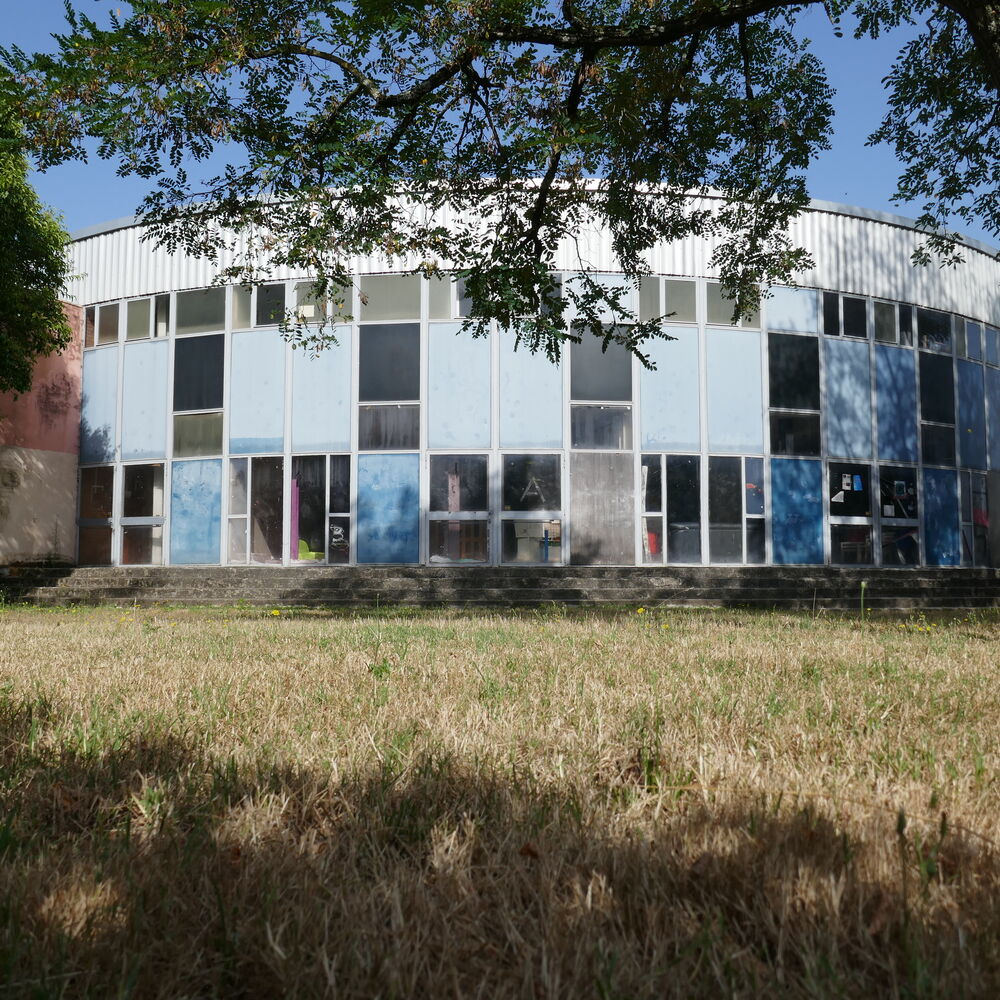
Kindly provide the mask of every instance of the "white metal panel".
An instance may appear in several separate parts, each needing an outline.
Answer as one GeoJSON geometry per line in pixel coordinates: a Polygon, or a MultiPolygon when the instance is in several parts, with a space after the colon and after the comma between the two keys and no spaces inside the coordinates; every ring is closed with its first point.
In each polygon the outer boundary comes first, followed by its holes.
{"type": "MultiPolygon", "coordinates": [[[[966,264],[955,268],[913,267],[909,258],[923,237],[904,220],[889,216],[868,218],[855,214],[862,210],[824,204],[805,211],[790,227],[791,240],[811,252],[816,266],[796,276],[799,285],[899,300],[952,311],[990,322],[1000,322],[1000,262],[982,248],[970,247],[965,250],[966,264]]],[[[241,237],[217,264],[179,254],[172,255],[141,239],[142,230],[134,225],[85,235],[71,244],[73,271],[82,276],[71,286],[71,299],[82,304],[210,285],[219,270],[240,257],[248,242],[260,242],[260,233],[241,237]]],[[[658,245],[647,255],[655,273],[700,277],[717,277],[709,263],[718,238],[693,238],[658,245]]],[[[578,239],[562,241],[555,263],[559,269],[617,271],[609,231],[591,224],[582,226],[578,239]]],[[[405,270],[419,262],[412,260],[390,262],[378,254],[352,261],[356,273],[405,270]]],[[[287,268],[276,268],[272,277],[280,281],[308,276],[287,268]]],[[[449,213],[440,213],[440,221],[449,222],[449,213]]],[[[698,203],[712,204],[707,197],[698,203]]]]}

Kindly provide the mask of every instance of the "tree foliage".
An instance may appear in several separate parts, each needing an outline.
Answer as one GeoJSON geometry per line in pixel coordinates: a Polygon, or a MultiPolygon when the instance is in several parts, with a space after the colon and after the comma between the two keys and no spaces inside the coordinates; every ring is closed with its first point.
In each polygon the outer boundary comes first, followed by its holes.
{"type": "Polygon", "coordinates": [[[41,205],[28,180],[28,166],[23,150],[21,130],[15,122],[13,114],[0,102],[0,392],[26,392],[30,389],[35,361],[40,357],[63,349],[71,341],[71,331],[59,297],[65,292],[70,270],[66,250],[68,237],[59,221],[41,205]]]}
{"type": "MultiPolygon", "coordinates": [[[[821,0],[518,0],[204,0],[133,0],[128,16],[110,15],[104,26],[68,7],[69,26],[53,56],[4,50],[1,57],[27,95],[25,108],[43,165],[85,155],[84,139],[96,136],[101,156],[117,158],[120,172],[150,179],[153,190],[140,208],[155,238],[169,247],[215,258],[242,232],[249,247],[225,276],[253,281],[277,263],[315,272],[326,289],[347,285],[353,257],[382,254],[434,277],[444,267],[460,271],[474,303],[471,325],[481,332],[490,319],[516,329],[529,347],[553,354],[585,328],[639,352],[658,324],[634,322],[619,292],[605,290],[585,275],[594,262],[579,258],[583,278],[562,289],[549,276],[556,253],[590,226],[608,230],[621,269],[633,280],[645,271],[652,246],[694,234],[713,238],[715,264],[740,310],[753,308],[759,283],[790,281],[810,260],[787,236],[787,222],[807,204],[805,170],[831,136],[831,93],[821,64],[794,30],[797,16],[821,0]],[[622,323],[606,324],[609,309],[622,323]]],[[[997,176],[1000,4],[885,0],[824,0],[831,21],[853,16],[859,34],[876,35],[905,21],[921,29],[888,73],[891,109],[876,138],[892,143],[903,164],[900,196],[921,199],[933,250],[953,250],[949,220],[979,218],[992,233],[1000,229],[997,176]]]]}

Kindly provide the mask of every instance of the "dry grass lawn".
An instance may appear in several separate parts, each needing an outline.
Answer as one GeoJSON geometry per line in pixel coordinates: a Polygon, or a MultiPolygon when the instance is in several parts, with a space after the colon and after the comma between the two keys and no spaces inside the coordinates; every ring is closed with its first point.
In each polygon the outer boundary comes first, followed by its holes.
{"type": "Polygon", "coordinates": [[[731,612],[627,611],[599,614],[382,614],[339,616],[281,610],[0,610],[0,997],[437,997],[1000,996],[1000,743],[997,618],[979,615],[933,625],[918,620],[874,622],[731,612]]]}

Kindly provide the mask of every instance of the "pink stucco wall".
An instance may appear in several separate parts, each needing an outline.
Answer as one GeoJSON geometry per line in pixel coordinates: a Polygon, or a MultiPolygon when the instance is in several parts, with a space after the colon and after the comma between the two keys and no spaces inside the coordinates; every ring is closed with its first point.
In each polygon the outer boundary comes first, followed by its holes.
{"type": "Polygon", "coordinates": [[[8,394],[0,395],[0,445],[73,454],[78,454],[81,395],[82,363],[82,308],[67,303],[64,307],[73,332],[73,340],[63,353],[40,359],[36,366],[32,391],[18,397],[8,394]]]}

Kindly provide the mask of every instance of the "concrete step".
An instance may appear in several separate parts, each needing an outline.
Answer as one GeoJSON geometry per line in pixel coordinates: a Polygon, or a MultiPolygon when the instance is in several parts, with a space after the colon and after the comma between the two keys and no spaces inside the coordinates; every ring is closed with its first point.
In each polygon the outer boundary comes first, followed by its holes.
{"type": "Polygon", "coordinates": [[[335,606],[364,608],[389,605],[528,606],[554,602],[572,605],[720,606],[814,610],[859,610],[864,582],[864,606],[873,609],[934,609],[1000,606],[1000,573],[993,569],[902,569],[791,567],[419,567],[285,567],[255,566],[251,567],[14,567],[0,572],[0,587],[8,600],[26,600],[49,604],[96,603],[164,603],[335,606]]]}

